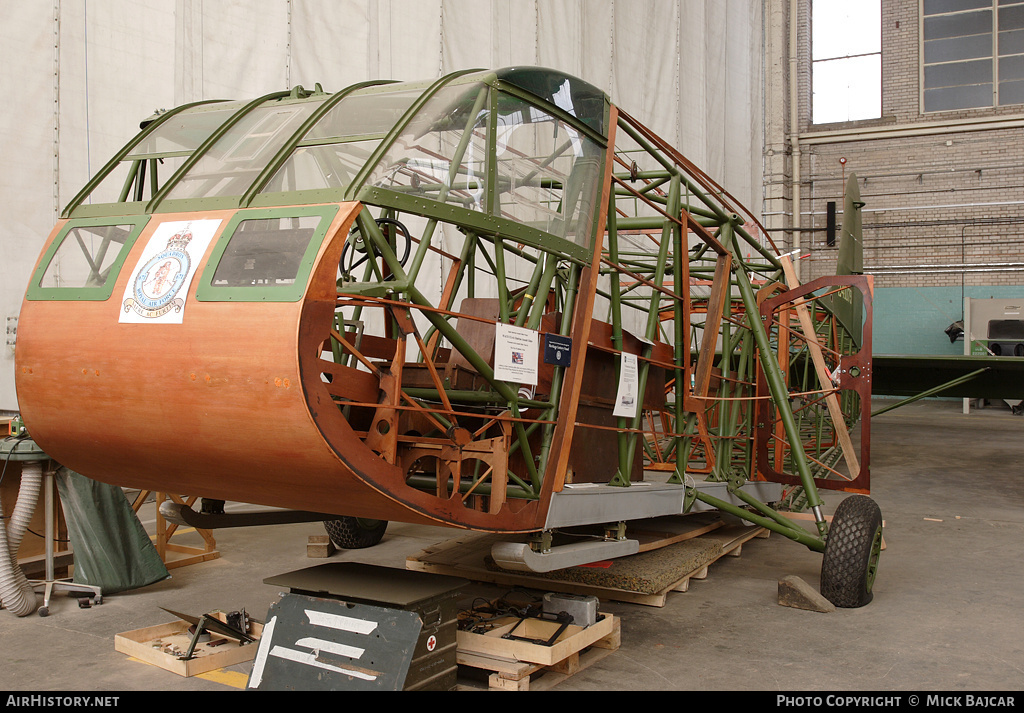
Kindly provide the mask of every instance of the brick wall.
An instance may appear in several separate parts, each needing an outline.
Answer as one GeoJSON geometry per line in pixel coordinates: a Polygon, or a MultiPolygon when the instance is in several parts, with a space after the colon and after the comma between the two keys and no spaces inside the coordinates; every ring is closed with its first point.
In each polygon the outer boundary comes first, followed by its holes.
{"type": "MultiPolygon", "coordinates": [[[[864,208],[864,270],[875,275],[875,288],[998,285],[1024,285],[1024,105],[922,114],[920,102],[920,35],[919,4],[911,0],[882,0],[882,118],[865,121],[823,125],[810,124],[810,53],[808,23],[800,26],[798,73],[800,104],[801,242],[803,250],[802,275],[804,280],[834,272],[837,249],[826,245],[826,213],[828,201],[835,201],[842,220],[844,178],[856,172],[864,208]],[[969,131],[981,120],[1019,121],[1023,125],[969,131]],[[866,139],[856,133],[868,129],[891,131],[899,135],[866,139]]],[[[792,231],[785,230],[780,215],[790,213],[792,165],[779,155],[786,151],[778,138],[789,132],[788,117],[778,110],[767,118],[765,189],[766,200],[766,222],[778,244],[793,245],[792,231]]],[[[788,56],[767,60],[765,65],[778,67],[789,81],[788,56]]],[[[810,0],[800,0],[799,18],[809,23],[810,0]]],[[[788,52],[786,42],[765,43],[768,52],[788,52]]],[[[770,4],[788,17],[788,0],[771,0],[770,4]]],[[[775,33],[788,40],[788,31],[775,33]]]]}

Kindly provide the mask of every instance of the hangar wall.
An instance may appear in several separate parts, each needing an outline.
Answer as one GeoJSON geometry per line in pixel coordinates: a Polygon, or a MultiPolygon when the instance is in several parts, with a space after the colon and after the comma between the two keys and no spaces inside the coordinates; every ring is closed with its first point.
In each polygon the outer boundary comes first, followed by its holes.
{"type": "MultiPolygon", "coordinates": [[[[0,85],[8,106],[0,115],[0,202],[5,218],[0,224],[0,326],[14,327],[30,272],[61,209],[153,111],[197,100],[249,98],[300,84],[311,88],[317,81],[329,92],[372,77],[405,80],[432,78],[456,69],[521,64],[547,66],[575,74],[606,90],[615,102],[673,143],[758,215],[762,189],[762,1],[756,0],[403,0],[56,0],[49,3],[0,0],[0,59],[5,68],[0,85]]],[[[8,342],[0,353],[0,411],[16,411],[13,347],[8,342]]]]}
{"type": "MultiPolygon", "coordinates": [[[[986,107],[929,111],[924,98],[925,70],[924,23],[940,17],[947,25],[938,44],[979,37],[966,27],[976,15],[989,15],[988,64],[992,64],[992,32],[999,39],[999,71],[1007,72],[1003,55],[1024,31],[1007,29],[1008,20],[1019,26],[1024,4],[1017,0],[947,3],[932,1],[881,0],[881,117],[828,124],[812,122],[811,0],[767,0],[765,4],[766,142],[764,221],[777,243],[801,246],[803,280],[830,273],[835,269],[837,247],[827,245],[827,202],[835,201],[841,223],[845,178],[856,172],[863,202],[864,272],[875,275],[874,352],[904,354],[963,354],[963,343],[951,344],[943,330],[963,316],[963,298],[1024,298],[1024,187],[1019,176],[1024,154],[1024,105],[999,100],[986,107]]],[[[966,65],[985,64],[981,55],[966,65]]],[[[958,61],[944,66],[962,70],[958,61]]]]}

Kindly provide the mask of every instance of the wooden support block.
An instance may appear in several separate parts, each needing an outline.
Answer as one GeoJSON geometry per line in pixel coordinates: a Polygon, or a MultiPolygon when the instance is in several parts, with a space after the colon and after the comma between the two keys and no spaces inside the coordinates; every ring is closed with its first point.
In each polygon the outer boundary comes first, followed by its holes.
{"type": "Polygon", "coordinates": [[[789,575],[778,582],[778,601],[780,605],[806,610],[827,613],[835,612],[836,607],[817,591],[800,578],[794,575],[789,575]]]}
{"type": "Polygon", "coordinates": [[[525,691],[529,690],[530,679],[529,676],[521,678],[506,678],[504,674],[498,673],[494,673],[489,676],[488,682],[490,690],[511,691],[525,691]]]}
{"type": "Polygon", "coordinates": [[[574,652],[564,659],[548,667],[551,671],[569,676],[573,675],[581,670],[580,661],[580,656],[579,652],[574,652]]]}
{"type": "Polygon", "coordinates": [[[591,645],[592,648],[597,648],[612,651],[617,650],[621,644],[621,620],[616,619],[615,623],[611,632],[606,636],[598,640],[591,645]]]}
{"type": "Polygon", "coordinates": [[[689,588],[689,584],[690,578],[688,577],[683,580],[673,587],[671,591],[680,592],[687,592],[689,588]]]}
{"type": "Polygon", "coordinates": [[[308,537],[307,548],[307,557],[312,558],[326,558],[332,556],[337,550],[330,539],[329,535],[312,535],[308,537]]]}

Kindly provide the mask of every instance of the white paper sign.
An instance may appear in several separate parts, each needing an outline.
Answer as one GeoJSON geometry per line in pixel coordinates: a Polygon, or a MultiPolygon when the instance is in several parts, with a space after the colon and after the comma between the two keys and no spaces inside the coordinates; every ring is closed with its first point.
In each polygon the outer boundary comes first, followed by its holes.
{"type": "Polygon", "coordinates": [[[128,282],[121,303],[120,323],[182,323],[186,295],[199,263],[222,221],[207,220],[163,222],[153,233],[128,282]]]}
{"type": "Polygon", "coordinates": [[[538,385],[539,332],[500,323],[496,326],[495,337],[494,373],[496,379],[522,384],[538,385]]]}
{"type": "Polygon", "coordinates": [[[636,416],[638,407],[638,368],[636,355],[628,353],[621,353],[620,372],[613,416],[632,418],[636,416]]]}

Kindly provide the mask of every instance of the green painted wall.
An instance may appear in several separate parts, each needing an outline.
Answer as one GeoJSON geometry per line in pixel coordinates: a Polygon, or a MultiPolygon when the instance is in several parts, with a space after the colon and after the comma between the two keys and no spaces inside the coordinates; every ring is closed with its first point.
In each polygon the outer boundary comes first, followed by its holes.
{"type": "Polygon", "coordinates": [[[877,288],[874,293],[873,310],[873,354],[886,354],[963,355],[963,342],[951,343],[944,331],[950,324],[963,318],[963,296],[975,299],[1006,298],[1024,298],[1024,286],[1006,286],[942,287],[877,288]]]}

